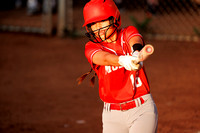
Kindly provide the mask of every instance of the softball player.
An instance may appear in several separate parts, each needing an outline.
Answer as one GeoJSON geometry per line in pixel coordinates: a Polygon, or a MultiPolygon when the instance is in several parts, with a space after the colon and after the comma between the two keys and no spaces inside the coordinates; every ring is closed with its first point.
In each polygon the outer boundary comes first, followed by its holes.
{"type": "Polygon", "coordinates": [[[103,133],[155,133],[157,126],[157,111],[156,106],[154,102],[150,93],[149,83],[148,82],[144,67],[142,62],[136,63],[132,62],[137,61],[138,57],[138,52],[142,49],[145,44],[142,36],[140,35],[135,27],[131,26],[121,29],[121,20],[120,13],[118,9],[113,0],[91,0],[84,6],[83,13],[85,22],[83,26],[85,27],[87,31],[86,35],[90,41],[86,44],[85,49],[85,53],[86,57],[91,65],[92,69],[96,72],[99,80],[99,94],[101,99],[104,103],[104,107],[102,115],[103,129],[103,133]]]}

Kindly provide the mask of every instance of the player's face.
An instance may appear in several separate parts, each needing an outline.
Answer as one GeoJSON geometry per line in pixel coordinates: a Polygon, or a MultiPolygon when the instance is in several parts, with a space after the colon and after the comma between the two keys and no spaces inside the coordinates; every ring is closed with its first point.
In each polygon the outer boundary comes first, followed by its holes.
{"type": "Polygon", "coordinates": [[[109,39],[106,37],[108,37],[113,33],[115,29],[114,27],[110,25],[110,21],[109,20],[105,20],[103,21],[97,22],[91,25],[91,28],[96,37],[101,38],[103,40],[109,39]]]}

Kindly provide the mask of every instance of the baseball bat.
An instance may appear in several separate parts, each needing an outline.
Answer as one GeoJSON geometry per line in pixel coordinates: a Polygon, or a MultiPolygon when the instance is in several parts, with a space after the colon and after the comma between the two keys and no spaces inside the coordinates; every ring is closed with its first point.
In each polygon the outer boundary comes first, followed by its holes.
{"type": "Polygon", "coordinates": [[[138,57],[139,57],[138,63],[139,62],[146,60],[149,56],[153,54],[154,50],[154,47],[150,44],[146,44],[148,45],[145,45],[139,53],[138,57]]]}

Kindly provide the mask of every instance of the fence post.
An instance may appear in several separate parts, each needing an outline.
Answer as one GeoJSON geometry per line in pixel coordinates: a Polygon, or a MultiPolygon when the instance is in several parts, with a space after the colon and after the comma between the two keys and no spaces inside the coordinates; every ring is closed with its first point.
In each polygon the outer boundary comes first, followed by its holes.
{"type": "Polygon", "coordinates": [[[52,1],[50,0],[44,0],[43,5],[43,25],[45,34],[46,34],[50,35],[52,32],[52,1]]]}
{"type": "Polygon", "coordinates": [[[73,1],[71,0],[59,0],[58,3],[58,19],[57,32],[58,30],[57,34],[59,37],[63,37],[65,33],[65,30],[69,31],[67,32],[72,32],[73,30],[73,1]]]}

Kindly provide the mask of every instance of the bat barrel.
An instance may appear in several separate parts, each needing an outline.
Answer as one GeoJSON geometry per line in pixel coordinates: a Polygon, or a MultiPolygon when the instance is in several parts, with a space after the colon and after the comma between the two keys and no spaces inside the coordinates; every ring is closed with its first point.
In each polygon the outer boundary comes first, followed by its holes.
{"type": "Polygon", "coordinates": [[[152,54],[154,51],[154,49],[152,45],[147,45],[145,46],[145,50],[148,54],[152,54]]]}

